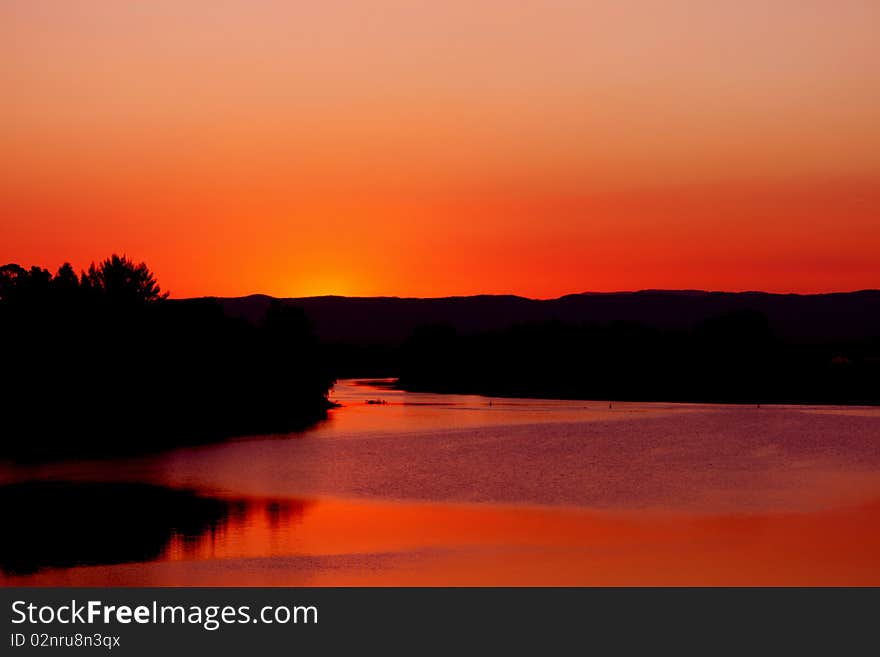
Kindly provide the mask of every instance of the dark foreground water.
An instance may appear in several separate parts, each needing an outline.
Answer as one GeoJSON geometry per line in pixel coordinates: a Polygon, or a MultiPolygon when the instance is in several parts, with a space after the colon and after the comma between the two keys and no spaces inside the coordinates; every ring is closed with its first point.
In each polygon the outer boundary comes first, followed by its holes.
{"type": "Polygon", "coordinates": [[[6,532],[0,552],[0,581],[6,584],[222,585],[499,584],[880,584],[880,408],[764,407],[488,399],[484,397],[403,393],[372,383],[342,381],[333,393],[341,404],[322,425],[302,434],[255,438],[118,461],[62,463],[36,467],[0,466],[0,507],[6,532]]]}

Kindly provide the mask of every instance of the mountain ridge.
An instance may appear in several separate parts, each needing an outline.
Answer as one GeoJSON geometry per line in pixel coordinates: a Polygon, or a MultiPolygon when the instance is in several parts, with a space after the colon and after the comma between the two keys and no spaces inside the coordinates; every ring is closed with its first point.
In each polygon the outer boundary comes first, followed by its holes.
{"type": "Polygon", "coordinates": [[[350,297],[334,295],[280,298],[259,294],[236,297],[200,297],[218,302],[228,314],[257,322],[273,299],[300,307],[309,315],[320,338],[327,342],[398,343],[406,339],[415,327],[427,324],[447,324],[464,333],[498,330],[517,324],[553,321],[584,323],[634,322],[669,330],[687,329],[715,316],[742,310],[756,310],[766,315],[772,329],[782,337],[795,340],[856,339],[880,336],[880,289],[810,294],[764,292],[760,291],[726,292],[702,290],[648,290],[574,293],[551,299],[536,299],[515,295],[480,295],[437,297],[350,297]]]}

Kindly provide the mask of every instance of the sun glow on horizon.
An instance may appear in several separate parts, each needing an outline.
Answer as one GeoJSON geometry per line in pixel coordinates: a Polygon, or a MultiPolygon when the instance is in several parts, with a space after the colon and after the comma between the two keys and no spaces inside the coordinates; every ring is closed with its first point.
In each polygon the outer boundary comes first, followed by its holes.
{"type": "Polygon", "coordinates": [[[0,5],[0,52],[6,101],[0,111],[0,261],[55,268],[67,259],[79,268],[117,251],[147,262],[174,297],[267,293],[275,296],[348,295],[441,296],[501,292],[545,299],[579,291],[659,288],[820,292],[880,287],[880,94],[880,42],[876,37],[880,4],[849,0],[708,3],[600,0],[595,2],[472,0],[414,6],[394,0],[336,0],[320,5],[255,1],[160,0],[144,5],[98,0],[41,3],[11,0],[0,5]]]}

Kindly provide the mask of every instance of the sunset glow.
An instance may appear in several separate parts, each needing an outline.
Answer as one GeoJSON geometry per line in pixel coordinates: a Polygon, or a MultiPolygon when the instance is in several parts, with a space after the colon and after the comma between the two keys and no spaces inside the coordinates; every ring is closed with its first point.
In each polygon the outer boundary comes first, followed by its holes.
{"type": "Polygon", "coordinates": [[[880,5],[862,0],[693,3],[676,0],[572,2],[561,0],[424,2],[344,0],[321,2],[166,0],[151,2],[4,0],[0,4],[0,149],[0,261],[55,268],[68,259],[78,268],[116,251],[147,262],[173,296],[267,294],[290,296],[329,294],[437,296],[507,292],[545,298],[588,290],[691,288],[812,292],[880,287],[880,5]]]}

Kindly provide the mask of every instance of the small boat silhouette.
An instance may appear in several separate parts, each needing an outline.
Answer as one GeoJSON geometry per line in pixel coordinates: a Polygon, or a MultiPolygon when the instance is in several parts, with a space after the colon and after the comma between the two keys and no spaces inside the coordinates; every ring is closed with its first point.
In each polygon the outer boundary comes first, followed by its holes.
{"type": "Polygon", "coordinates": [[[364,402],[367,404],[374,405],[386,405],[387,401],[383,399],[368,399],[364,402]]]}

